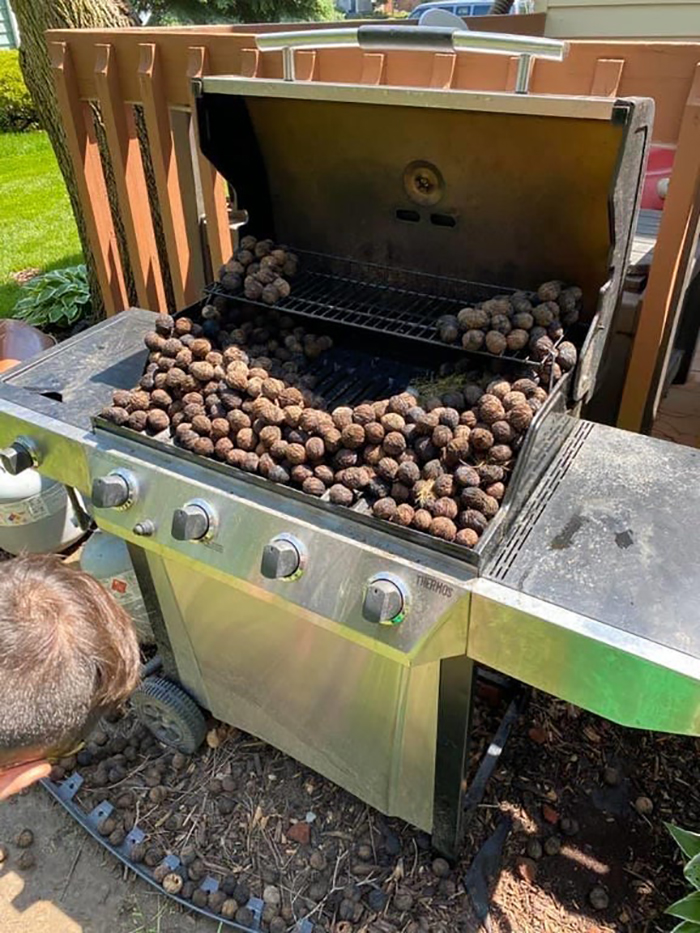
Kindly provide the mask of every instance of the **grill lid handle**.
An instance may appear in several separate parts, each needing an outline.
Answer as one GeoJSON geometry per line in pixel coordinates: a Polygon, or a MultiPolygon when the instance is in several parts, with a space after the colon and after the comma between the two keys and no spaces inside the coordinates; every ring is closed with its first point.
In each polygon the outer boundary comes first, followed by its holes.
{"type": "Polygon", "coordinates": [[[534,58],[562,61],[569,52],[569,43],[547,38],[453,29],[449,27],[382,25],[367,24],[357,27],[271,33],[256,36],[257,47],[262,51],[283,51],[284,79],[290,81],[295,79],[294,50],[351,47],[358,47],[365,50],[400,50],[433,52],[464,51],[519,56],[515,91],[519,93],[527,93],[534,58]]]}

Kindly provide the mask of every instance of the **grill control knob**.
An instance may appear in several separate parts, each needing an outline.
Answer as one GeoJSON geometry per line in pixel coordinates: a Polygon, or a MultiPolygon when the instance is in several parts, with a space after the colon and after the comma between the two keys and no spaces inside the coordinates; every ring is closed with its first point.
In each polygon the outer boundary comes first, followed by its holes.
{"type": "Polygon", "coordinates": [[[290,536],[281,536],[272,540],[264,547],[261,564],[261,574],[268,579],[289,579],[297,576],[302,567],[304,553],[302,545],[290,536]]]}
{"type": "Polygon", "coordinates": [[[190,503],[178,509],[173,513],[171,532],[173,538],[180,541],[200,540],[206,537],[210,531],[211,523],[210,515],[204,506],[194,503],[190,503]]]}
{"type": "Polygon", "coordinates": [[[38,461],[35,453],[29,443],[25,443],[18,439],[10,446],[0,451],[0,462],[7,473],[11,475],[16,476],[36,465],[38,461]]]}
{"type": "Polygon", "coordinates": [[[362,610],[364,618],[371,623],[389,625],[396,625],[403,621],[406,608],[406,595],[400,583],[387,577],[377,577],[369,582],[365,594],[362,610]]]}
{"type": "Polygon", "coordinates": [[[117,473],[113,473],[102,477],[95,478],[92,485],[91,497],[94,507],[103,509],[124,507],[129,504],[132,498],[132,490],[128,480],[123,476],[117,473]]]}

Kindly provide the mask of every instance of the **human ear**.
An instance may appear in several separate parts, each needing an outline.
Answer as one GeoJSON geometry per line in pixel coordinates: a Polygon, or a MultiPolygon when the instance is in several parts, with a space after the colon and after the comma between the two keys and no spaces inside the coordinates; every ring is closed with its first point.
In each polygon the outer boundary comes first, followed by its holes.
{"type": "Polygon", "coordinates": [[[0,774],[0,801],[4,800],[44,778],[48,777],[51,772],[51,765],[47,762],[34,762],[16,766],[0,774]]]}

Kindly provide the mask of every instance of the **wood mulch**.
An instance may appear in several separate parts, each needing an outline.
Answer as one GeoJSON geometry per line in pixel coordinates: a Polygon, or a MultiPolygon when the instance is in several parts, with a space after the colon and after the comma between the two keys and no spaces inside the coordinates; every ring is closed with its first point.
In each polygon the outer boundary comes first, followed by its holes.
{"type": "MultiPolygon", "coordinates": [[[[252,918],[245,905],[251,895],[265,900],[262,929],[282,933],[304,916],[312,921],[314,933],[445,933],[475,931],[481,926],[463,879],[479,850],[506,817],[511,825],[498,871],[491,880],[488,928],[495,933],[649,933],[673,928],[662,910],[684,890],[681,864],[663,823],[669,820],[693,829],[700,825],[697,740],[628,730],[537,693],[516,726],[483,801],[470,823],[461,860],[454,867],[434,856],[427,836],[397,819],[387,819],[335,785],[250,735],[212,722],[206,746],[188,759],[160,746],[130,716],[115,724],[103,724],[79,762],[65,761],[55,774],[59,779],[75,765],[87,779],[79,800],[88,810],[104,798],[117,805],[115,818],[102,829],[117,843],[135,823],[147,832],[146,842],[136,854],[153,869],[171,851],[188,864],[184,895],[246,923],[252,918]],[[225,892],[207,899],[195,891],[205,874],[216,878],[225,892]]],[[[475,768],[504,709],[478,701],[472,764],[475,768]]]]}

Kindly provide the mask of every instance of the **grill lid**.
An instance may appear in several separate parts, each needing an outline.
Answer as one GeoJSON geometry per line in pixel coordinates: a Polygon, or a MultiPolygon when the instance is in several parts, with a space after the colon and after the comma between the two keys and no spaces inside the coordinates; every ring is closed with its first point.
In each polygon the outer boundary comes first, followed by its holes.
{"type": "Polygon", "coordinates": [[[552,276],[581,286],[584,293],[584,316],[588,322],[598,315],[575,395],[590,394],[621,290],[636,209],[652,101],[533,96],[322,84],[215,77],[202,80],[197,105],[202,150],[234,188],[238,206],[249,214],[247,232],[308,250],[440,276],[532,290],[552,276]]]}

